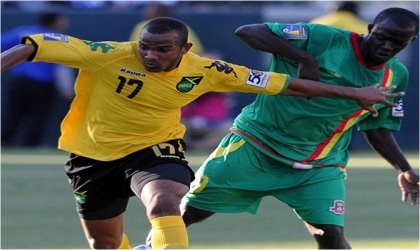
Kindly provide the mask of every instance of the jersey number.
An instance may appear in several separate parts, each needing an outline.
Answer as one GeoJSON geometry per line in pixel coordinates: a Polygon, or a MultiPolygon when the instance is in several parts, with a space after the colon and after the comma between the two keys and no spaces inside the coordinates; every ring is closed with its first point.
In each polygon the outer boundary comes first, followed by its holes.
{"type": "Polygon", "coordinates": [[[160,144],[153,146],[152,149],[154,151],[155,155],[159,157],[163,155],[162,150],[169,152],[169,155],[173,155],[176,154],[176,149],[172,144],[166,143],[160,143],[160,144]]]}
{"type": "Polygon", "coordinates": [[[120,81],[116,90],[116,93],[120,94],[125,85],[126,84],[131,86],[136,85],[135,89],[132,91],[133,92],[126,97],[130,99],[131,99],[135,97],[140,91],[143,86],[143,82],[139,80],[133,79],[129,79],[127,83],[127,78],[123,77],[124,76],[119,76],[118,78],[120,81]]]}

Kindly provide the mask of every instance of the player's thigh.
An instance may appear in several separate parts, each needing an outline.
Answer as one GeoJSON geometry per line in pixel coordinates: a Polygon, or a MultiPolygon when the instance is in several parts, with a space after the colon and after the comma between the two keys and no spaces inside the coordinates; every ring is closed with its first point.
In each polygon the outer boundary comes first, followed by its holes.
{"type": "Polygon", "coordinates": [[[313,176],[308,181],[308,183],[302,183],[301,185],[288,189],[277,190],[273,195],[293,208],[294,211],[299,218],[311,224],[327,224],[331,225],[344,226],[345,205],[346,197],[345,175],[340,169],[336,168],[322,168],[312,169],[315,171],[313,176]]]}
{"type": "Polygon", "coordinates": [[[195,181],[191,184],[191,188],[188,194],[184,197],[184,201],[187,205],[204,210],[214,212],[249,212],[254,214],[265,192],[256,190],[261,186],[263,179],[259,178],[260,171],[259,167],[261,164],[259,155],[254,155],[259,153],[251,148],[243,139],[234,134],[228,134],[222,141],[219,146],[197,171],[195,177],[195,181]]]}
{"type": "Polygon", "coordinates": [[[236,213],[247,212],[255,214],[260,204],[261,200],[264,196],[264,192],[260,191],[244,190],[228,188],[206,188],[198,192],[191,193],[191,192],[186,195],[183,200],[183,206],[189,206],[206,211],[216,213],[236,213]]]}
{"type": "Polygon", "coordinates": [[[127,206],[130,195],[125,195],[126,191],[121,184],[125,182],[125,172],[121,169],[116,161],[110,162],[103,162],[71,154],[70,159],[66,165],[65,170],[71,186],[72,186],[76,202],[77,210],[79,217],[85,220],[103,220],[116,217],[125,211],[127,206]]]}

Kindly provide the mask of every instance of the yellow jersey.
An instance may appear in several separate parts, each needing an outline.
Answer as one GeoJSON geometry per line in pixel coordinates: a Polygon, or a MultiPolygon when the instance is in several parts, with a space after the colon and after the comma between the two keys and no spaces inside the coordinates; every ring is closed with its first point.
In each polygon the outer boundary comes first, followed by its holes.
{"type": "Polygon", "coordinates": [[[58,148],[70,152],[86,157],[103,161],[115,160],[134,152],[169,140],[183,138],[186,129],[180,120],[181,108],[207,92],[226,92],[231,91],[260,93],[275,95],[287,88],[290,81],[290,75],[255,70],[218,60],[201,57],[191,52],[184,55],[178,67],[170,72],[147,72],[138,53],[138,42],[117,42],[111,41],[93,42],[61,34],[49,33],[32,35],[24,38],[24,44],[34,44],[38,50],[27,60],[56,63],[80,69],[75,84],[75,97],[66,116],[62,122],[58,148]]]}

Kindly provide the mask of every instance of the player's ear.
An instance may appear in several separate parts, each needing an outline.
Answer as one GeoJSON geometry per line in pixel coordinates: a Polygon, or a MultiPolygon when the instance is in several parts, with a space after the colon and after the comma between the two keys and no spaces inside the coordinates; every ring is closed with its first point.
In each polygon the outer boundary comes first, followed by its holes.
{"type": "Polygon", "coordinates": [[[183,49],[183,54],[187,53],[191,48],[193,45],[192,43],[188,42],[183,46],[182,51],[183,49]]]}
{"type": "Polygon", "coordinates": [[[367,27],[368,29],[368,33],[370,33],[374,26],[375,25],[371,23],[370,24],[369,23],[367,27]]]}

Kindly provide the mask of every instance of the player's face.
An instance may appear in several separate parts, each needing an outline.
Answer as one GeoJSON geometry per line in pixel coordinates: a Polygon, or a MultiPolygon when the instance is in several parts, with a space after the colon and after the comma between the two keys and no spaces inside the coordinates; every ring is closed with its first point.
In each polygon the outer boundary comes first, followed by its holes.
{"type": "Polygon", "coordinates": [[[365,60],[368,64],[372,65],[376,65],[381,64],[387,61],[393,57],[409,45],[410,42],[414,39],[415,35],[415,31],[406,27],[402,28],[395,24],[395,23],[388,19],[381,22],[381,23],[374,25],[370,25],[369,28],[370,32],[366,37],[361,45],[362,53],[365,60]]]}
{"type": "Polygon", "coordinates": [[[143,30],[140,36],[138,51],[144,65],[147,70],[153,72],[170,71],[176,68],[180,61],[182,57],[188,50],[188,45],[181,46],[179,38],[177,32],[171,32],[160,34],[154,34],[150,33],[146,30],[143,30]]]}

